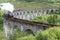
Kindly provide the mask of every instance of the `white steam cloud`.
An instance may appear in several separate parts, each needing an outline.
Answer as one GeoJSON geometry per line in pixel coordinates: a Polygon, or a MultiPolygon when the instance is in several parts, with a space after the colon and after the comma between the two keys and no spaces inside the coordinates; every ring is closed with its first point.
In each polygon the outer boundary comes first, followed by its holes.
{"type": "Polygon", "coordinates": [[[1,3],[0,6],[1,9],[7,11],[13,12],[14,10],[14,6],[12,4],[8,3],[1,3]]]}

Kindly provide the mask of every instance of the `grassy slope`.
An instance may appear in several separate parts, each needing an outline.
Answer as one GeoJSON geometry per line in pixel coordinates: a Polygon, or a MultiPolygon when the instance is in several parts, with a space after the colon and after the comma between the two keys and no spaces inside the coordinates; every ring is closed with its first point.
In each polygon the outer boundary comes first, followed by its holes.
{"type": "Polygon", "coordinates": [[[27,9],[38,8],[48,8],[57,7],[59,6],[53,6],[52,4],[44,3],[30,2],[29,3],[27,2],[14,2],[16,1],[12,2],[13,5],[14,3],[15,8],[18,9],[27,9]]]}
{"type": "MultiPolygon", "coordinates": [[[[39,8],[48,8],[55,7],[59,7],[60,3],[52,3],[40,2],[42,3],[36,2],[30,2],[18,1],[14,1],[12,0],[11,2],[15,7],[17,9],[26,9],[39,8]]],[[[9,0],[3,0],[5,1],[1,0],[0,0],[0,4],[2,2],[7,2],[9,0]]]]}

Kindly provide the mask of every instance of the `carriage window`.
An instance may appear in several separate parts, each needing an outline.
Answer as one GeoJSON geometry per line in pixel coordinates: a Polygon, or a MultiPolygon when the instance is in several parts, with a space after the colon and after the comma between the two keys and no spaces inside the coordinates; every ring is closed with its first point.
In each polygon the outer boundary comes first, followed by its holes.
{"type": "Polygon", "coordinates": [[[20,15],[22,15],[22,12],[20,12],[20,15]]]}
{"type": "Polygon", "coordinates": [[[29,13],[29,11],[26,12],[29,13]]]}
{"type": "Polygon", "coordinates": [[[25,14],[25,12],[22,13],[25,14]]]}
{"type": "Polygon", "coordinates": [[[41,10],[38,11],[41,12],[41,10]]]}
{"type": "Polygon", "coordinates": [[[30,12],[33,13],[33,11],[30,12]]]}
{"type": "Polygon", "coordinates": [[[19,13],[16,14],[19,15],[19,13]]]}
{"type": "Polygon", "coordinates": [[[16,13],[13,14],[16,16],[16,13]]]}
{"type": "Polygon", "coordinates": [[[47,10],[47,13],[49,13],[49,10],[47,10]]]}
{"type": "Polygon", "coordinates": [[[53,10],[50,11],[53,12],[53,10]]]}

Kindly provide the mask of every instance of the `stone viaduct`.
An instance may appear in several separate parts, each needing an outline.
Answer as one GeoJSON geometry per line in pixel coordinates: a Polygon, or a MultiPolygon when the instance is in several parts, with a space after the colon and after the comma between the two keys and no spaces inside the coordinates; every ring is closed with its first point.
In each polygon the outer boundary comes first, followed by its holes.
{"type": "Polygon", "coordinates": [[[45,8],[43,9],[35,9],[23,10],[14,10],[12,14],[13,14],[13,17],[8,16],[8,13],[5,13],[3,16],[4,21],[3,22],[4,33],[6,37],[8,37],[8,33],[9,33],[13,34],[14,28],[17,27],[22,31],[27,31],[28,32],[29,31],[34,34],[39,30],[43,30],[50,27],[55,26],[57,25],[50,24],[38,22],[31,21],[34,20],[35,15],[36,16],[42,16],[42,13],[44,15],[48,14],[52,12],[54,12],[58,10],[60,10],[60,8],[45,8]]]}

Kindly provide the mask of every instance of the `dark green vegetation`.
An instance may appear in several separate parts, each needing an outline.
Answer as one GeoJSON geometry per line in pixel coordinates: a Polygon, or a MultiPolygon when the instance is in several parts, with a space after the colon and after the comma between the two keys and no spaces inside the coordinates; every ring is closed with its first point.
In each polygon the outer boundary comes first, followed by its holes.
{"type": "Polygon", "coordinates": [[[5,40],[4,34],[2,30],[3,30],[3,20],[2,16],[4,12],[2,11],[0,11],[0,40],[5,40]]]}
{"type": "Polygon", "coordinates": [[[35,38],[37,40],[60,40],[60,27],[53,27],[55,28],[46,29],[48,30],[38,32],[35,38]]]}
{"type": "Polygon", "coordinates": [[[2,25],[3,27],[3,20],[2,16],[4,12],[2,11],[0,11],[0,30],[3,30],[2,25]]]}

